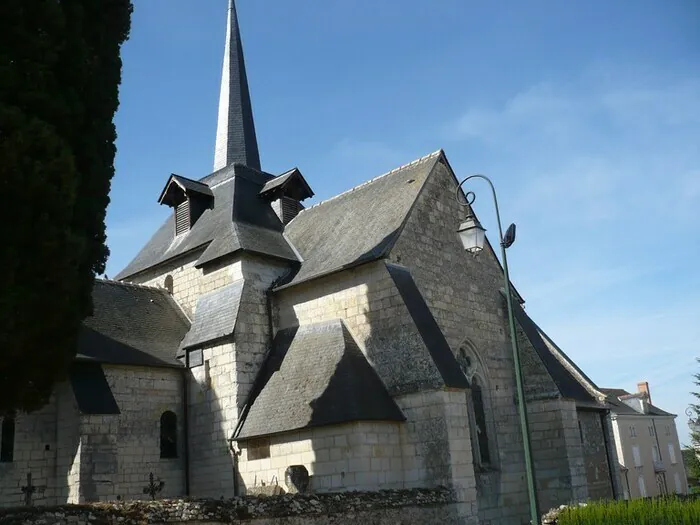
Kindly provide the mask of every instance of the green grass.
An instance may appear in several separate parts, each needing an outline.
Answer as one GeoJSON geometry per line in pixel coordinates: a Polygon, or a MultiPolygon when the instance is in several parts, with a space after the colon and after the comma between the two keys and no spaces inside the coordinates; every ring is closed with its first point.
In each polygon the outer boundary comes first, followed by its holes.
{"type": "Polygon", "coordinates": [[[651,499],[624,501],[615,501],[592,503],[584,507],[577,507],[566,509],[558,516],[557,525],[700,525],[700,499],[658,498],[660,499],[651,499]]]}

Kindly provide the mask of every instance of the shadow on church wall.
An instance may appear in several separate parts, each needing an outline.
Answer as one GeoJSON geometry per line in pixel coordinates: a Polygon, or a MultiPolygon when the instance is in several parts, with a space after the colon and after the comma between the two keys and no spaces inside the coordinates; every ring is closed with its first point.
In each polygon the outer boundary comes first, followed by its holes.
{"type": "MultiPolygon", "coordinates": [[[[233,433],[231,421],[235,421],[236,408],[233,403],[234,397],[221,398],[216,392],[220,389],[216,386],[228,378],[226,373],[220,370],[221,365],[215,367],[213,361],[227,354],[233,360],[233,343],[227,343],[222,345],[204,348],[202,363],[190,367],[187,373],[188,419],[188,432],[190,492],[191,497],[225,498],[234,497],[234,493],[245,494],[247,485],[236,468],[237,457],[232,449],[230,439],[233,433]]],[[[228,374],[233,374],[229,369],[228,374]]]]}

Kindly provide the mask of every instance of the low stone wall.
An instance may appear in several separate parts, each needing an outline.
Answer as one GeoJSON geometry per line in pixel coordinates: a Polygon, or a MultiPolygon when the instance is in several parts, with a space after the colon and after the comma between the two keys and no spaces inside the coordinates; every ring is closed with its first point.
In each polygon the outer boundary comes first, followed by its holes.
{"type": "Polygon", "coordinates": [[[342,524],[383,525],[457,525],[466,522],[458,517],[453,492],[445,488],[366,492],[357,492],[303,495],[299,494],[267,497],[242,497],[229,500],[169,500],[105,503],[9,509],[0,510],[0,525],[171,525],[175,524],[198,525],[228,525],[232,524],[279,525],[338,525],[342,524]]]}

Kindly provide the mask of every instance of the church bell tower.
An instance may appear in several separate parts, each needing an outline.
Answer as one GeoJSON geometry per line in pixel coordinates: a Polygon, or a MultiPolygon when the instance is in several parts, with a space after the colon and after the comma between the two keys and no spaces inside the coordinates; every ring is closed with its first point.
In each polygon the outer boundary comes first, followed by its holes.
{"type": "Polygon", "coordinates": [[[217,126],[215,153],[213,170],[216,171],[234,163],[239,163],[260,171],[261,167],[245,65],[240,30],[234,0],[229,0],[227,15],[227,30],[221,84],[217,126]]]}

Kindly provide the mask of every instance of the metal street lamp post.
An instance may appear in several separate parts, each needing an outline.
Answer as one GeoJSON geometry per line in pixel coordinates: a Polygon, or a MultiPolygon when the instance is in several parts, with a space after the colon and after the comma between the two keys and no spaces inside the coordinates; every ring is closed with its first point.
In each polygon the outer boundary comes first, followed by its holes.
{"type": "Polygon", "coordinates": [[[508,317],[513,354],[520,423],[523,441],[531,523],[535,525],[539,525],[539,512],[537,500],[535,478],[527,416],[521,366],[513,308],[506,252],[507,248],[512,245],[515,239],[515,224],[510,225],[504,237],[502,229],[500,216],[496,194],[493,184],[489,178],[479,173],[468,177],[461,181],[457,188],[457,201],[468,208],[467,218],[459,225],[458,231],[465,250],[476,256],[483,249],[485,238],[485,231],[474,214],[471,208],[476,196],[472,191],[466,193],[466,204],[461,199],[461,188],[464,183],[473,178],[479,178],[488,182],[492,191],[496,212],[502,256],[508,317]]]}

